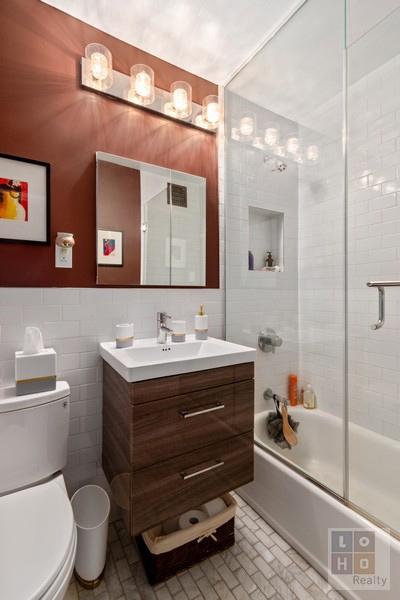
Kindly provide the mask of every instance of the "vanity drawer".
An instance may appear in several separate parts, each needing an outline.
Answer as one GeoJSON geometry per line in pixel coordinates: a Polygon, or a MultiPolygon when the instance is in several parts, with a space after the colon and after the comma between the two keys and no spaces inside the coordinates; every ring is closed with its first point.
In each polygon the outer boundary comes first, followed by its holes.
{"type": "Polygon", "coordinates": [[[249,431],[253,428],[254,380],[237,383],[139,405],[133,406],[132,463],[134,469],[139,469],[181,454],[187,453],[202,447],[249,431]]]}
{"type": "Polygon", "coordinates": [[[249,432],[166,461],[134,472],[132,476],[132,526],[131,535],[135,535],[171,517],[178,515],[226,492],[248,483],[253,477],[253,433],[249,432]]]}
{"type": "Polygon", "coordinates": [[[139,404],[207,389],[242,381],[249,380],[254,378],[254,363],[246,363],[213,369],[160,378],[128,384],[130,387],[130,396],[133,404],[139,404]]]}

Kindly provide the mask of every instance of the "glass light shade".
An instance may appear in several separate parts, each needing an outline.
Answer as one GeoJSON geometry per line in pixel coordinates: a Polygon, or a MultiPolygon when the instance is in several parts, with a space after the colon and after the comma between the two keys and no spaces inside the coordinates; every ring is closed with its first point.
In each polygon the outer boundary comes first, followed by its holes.
{"type": "Polygon", "coordinates": [[[235,127],[232,127],[231,132],[231,137],[233,140],[240,141],[240,132],[239,128],[235,127]]]}
{"type": "Polygon", "coordinates": [[[183,81],[178,81],[173,83],[172,84],[170,89],[171,95],[171,100],[172,106],[178,118],[186,118],[190,116],[192,112],[192,89],[191,85],[183,81]]]}
{"type": "Polygon", "coordinates": [[[319,156],[319,149],[317,145],[311,145],[307,147],[306,152],[306,157],[308,161],[314,162],[318,160],[319,156]]]}
{"type": "Polygon", "coordinates": [[[252,144],[255,148],[262,149],[264,148],[263,139],[261,136],[256,136],[254,139],[253,144],[252,144]]]}
{"type": "Polygon", "coordinates": [[[275,149],[274,150],[274,154],[277,156],[281,157],[285,157],[285,150],[284,146],[280,145],[278,147],[277,145],[275,149]]]}
{"type": "Polygon", "coordinates": [[[302,154],[300,153],[296,153],[293,157],[294,162],[301,165],[304,164],[304,160],[302,154]]]}
{"type": "Polygon", "coordinates": [[[218,96],[214,95],[208,95],[203,99],[202,106],[202,115],[204,120],[210,124],[211,128],[217,128],[220,118],[220,108],[218,98],[218,96]]]}
{"type": "Polygon", "coordinates": [[[265,129],[264,142],[269,146],[275,146],[278,144],[279,140],[279,132],[277,128],[273,126],[269,126],[265,129]]]}
{"type": "Polygon", "coordinates": [[[171,117],[178,118],[178,116],[177,112],[174,107],[173,103],[170,101],[166,101],[163,108],[165,114],[171,117]]]}
{"type": "Polygon", "coordinates": [[[86,71],[86,77],[88,85],[89,85],[103,91],[108,89],[113,85],[112,57],[111,53],[104,45],[96,43],[91,43],[85,47],[85,56],[88,62],[88,65],[86,71]]]}
{"type": "Polygon", "coordinates": [[[249,137],[254,134],[255,126],[255,121],[254,117],[250,115],[245,115],[247,116],[243,116],[240,120],[239,131],[240,129],[240,134],[245,137],[249,137]]]}
{"type": "Polygon", "coordinates": [[[130,72],[130,87],[128,95],[129,100],[137,104],[144,106],[152,104],[155,98],[154,77],[154,71],[149,66],[142,64],[137,64],[132,66],[130,72]]]}
{"type": "Polygon", "coordinates": [[[198,126],[205,129],[214,129],[216,128],[205,119],[204,118],[202,114],[198,114],[195,118],[194,123],[198,126]]]}
{"type": "Polygon", "coordinates": [[[292,154],[297,154],[299,150],[300,145],[299,140],[297,137],[293,136],[288,138],[286,146],[287,151],[292,154]]]}

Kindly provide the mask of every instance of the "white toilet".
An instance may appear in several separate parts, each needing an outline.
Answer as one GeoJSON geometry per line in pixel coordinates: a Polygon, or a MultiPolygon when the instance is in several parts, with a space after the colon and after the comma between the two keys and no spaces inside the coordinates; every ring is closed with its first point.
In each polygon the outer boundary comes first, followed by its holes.
{"type": "Polygon", "coordinates": [[[14,387],[0,388],[0,598],[6,600],[61,600],[65,595],[74,566],[77,536],[73,514],[61,470],[66,465],[69,421],[70,388],[66,382],[57,382],[56,390],[16,397],[14,387]]]}

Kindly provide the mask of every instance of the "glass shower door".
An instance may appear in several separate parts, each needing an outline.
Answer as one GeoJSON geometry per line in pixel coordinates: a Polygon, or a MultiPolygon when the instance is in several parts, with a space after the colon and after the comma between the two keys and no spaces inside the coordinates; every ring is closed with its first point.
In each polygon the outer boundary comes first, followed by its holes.
{"type": "Polygon", "coordinates": [[[226,87],[225,97],[226,175],[226,325],[227,339],[257,348],[256,375],[256,442],[338,494],[343,495],[345,379],[345,208],[343,142],[343,76],[345,33],[345,3],[329,0],[308,0],[226,87]],[[267,435],[266,418],[275,405],[263,395],[268,387],[283,398],[288,396],[288,376],[297,374],[299,395],[306,384],[311,384],[317,396],[318,410],[306,411],[302,406],[290,407],[289,411],[299,424],[298,435],[300,443],[291,449],[283,448],[267,435]],[[282,345],[264,352],[257,346],[260,332],[270,335],[272,331],[282,339],[282,345]]]}
{"type": "Polygon", "coordinates": [[[400,280],[400,7],[386,15],[385,4],[375,8],[374,20],[369,22],[363,12],[358,13],[356,3],[350,4],[348,39],[348,245],[349,427],[349,500],[374,519],[400,533],[400,470],[398,458],[400,454],[400,287],[385,287],[386,318],[382,327],[372,329],[379,316],[378,291],[376,287],[367,287],[366,282],[374,281],[400,280]]]}

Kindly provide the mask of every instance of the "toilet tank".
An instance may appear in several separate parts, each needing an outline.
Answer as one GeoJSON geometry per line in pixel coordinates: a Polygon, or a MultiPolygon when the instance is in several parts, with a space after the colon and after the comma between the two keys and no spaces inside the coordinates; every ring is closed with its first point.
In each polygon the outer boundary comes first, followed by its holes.
{"type": "Polygon", "coordinates": [[[57,382],[56,389],[51,391],[20,396],[16,396],[14,385],[0,389],[0,494],[13,491],[19,488],[32,485],[50,476],[63,468],[66,464],[69,421],[70,390],[67,382],[57,382]]]}

